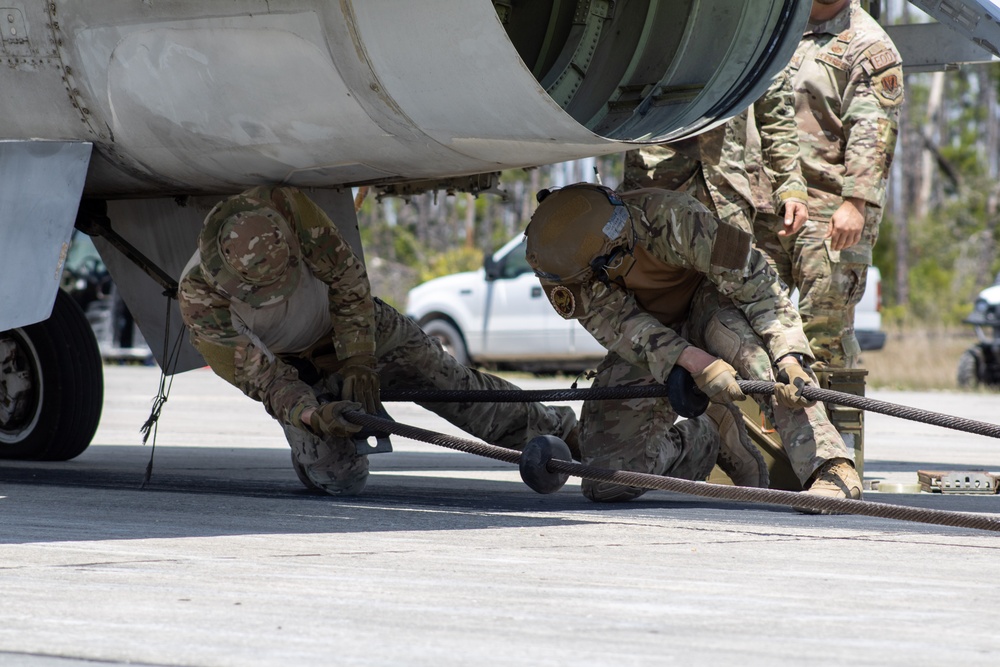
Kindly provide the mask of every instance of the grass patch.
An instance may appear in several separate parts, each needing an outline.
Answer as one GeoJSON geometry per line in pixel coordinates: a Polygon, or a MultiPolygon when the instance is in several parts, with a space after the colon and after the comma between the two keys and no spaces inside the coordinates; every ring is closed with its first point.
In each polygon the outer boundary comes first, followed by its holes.
{"type": "Polygon", "coordinates": [[[869,371],[867,381],[868,387],[913,390],[957,389],[957,367],[960,355],[977,341],[972,327],[936,327],[910,328],[886,328],[887,340],[883,350],[862,352],[861,365],[869,371]]]}
{"type": "MultiPolygon", "coordinates": [[[[957,391],[957,368],[960,355],[977,341],[972,327],[951,327],[937,326],[918,327],[910,325],[905,327],[899,326],[889,326],[884,328],[887,334],[886,344],[882,350],[862,352],[860,365],[869,371],[866,384],[869,388],[911,390],[946,390],[957,391]]],[[[503,371],[502,376],[517,384],[519,379],[536,377],[533,373],[503,371]]],[[[576,374],[558,374],[551,376],[568,385],[578,379],[576,374]]],[[[997,389],[979,387],[973,391],[980,393],[1000,393],[997,389]]],[[[590,385],[590,381],[582,380],[579,385],[586,387],[590,385]]]]}

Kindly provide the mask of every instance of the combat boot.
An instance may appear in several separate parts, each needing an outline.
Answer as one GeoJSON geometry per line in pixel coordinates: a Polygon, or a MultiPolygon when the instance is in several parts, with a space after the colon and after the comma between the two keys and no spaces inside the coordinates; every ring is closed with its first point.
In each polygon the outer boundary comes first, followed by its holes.
{"type": "MultiPolygon", "coordinates": [[[[835,458],[826,461],[816,472],[803,492],[822,497],[858,500],[862,499],[862,482],[852,463],[847,458],[835,458]]],[[[828,510],[818,510],[796,507],[797,511],[808,514],[835,514],[828,510]]]]}
{"type": "Polygon", "coordinates": [[[712,403],[705,412],[718,429],[721,443],[716,464],[728,475],[735,485],[748,487],[767,488],[769,484],[769,474],[767,466],[761,453],[750,439],[743,422],[742,413],[734,404],[712,403]]]}
{"type": "Polygon", "coordinates": [[[355,444],[351,439],[330,437],[323,439],[299,429],[291,427],[284,427],[286,438],[291,448],[291,457],[293,468],[300,481],[308,488],[339,496],[355,496],[360,494],[365,488],[369,474],[368,456],[357,454],[355,444]]]}

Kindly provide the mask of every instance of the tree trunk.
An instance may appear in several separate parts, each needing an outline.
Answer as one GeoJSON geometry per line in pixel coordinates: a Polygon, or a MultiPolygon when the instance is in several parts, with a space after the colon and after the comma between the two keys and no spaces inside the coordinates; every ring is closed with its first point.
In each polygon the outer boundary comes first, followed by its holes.
{"type": "MultiPolygon", "coordinates": [[[[935,157],[929,150],[921,149],[921,171],[918,190],[912,217],[921,222],[926,218],[936,191],[935,184],[939,179],[934,178],[936,167],[935,157]]],[[[941,146],[941,134],[940,129],[942,116],[941,111],[945,87],[945,72],[934,72],[931,76],[931,83],[927,105],[927,120],[922,131],[928,135],[924,138],[935,146],[941,146]]]]}

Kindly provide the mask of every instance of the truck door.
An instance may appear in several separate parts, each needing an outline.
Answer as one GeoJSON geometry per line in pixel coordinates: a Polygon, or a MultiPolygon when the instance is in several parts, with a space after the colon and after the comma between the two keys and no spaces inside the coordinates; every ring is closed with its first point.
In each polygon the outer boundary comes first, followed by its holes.
{"type": "Polygon", "coordinates": [[[558,351],[564,352],[568,349],[571,323],[560,317],[550,305],[537,279],[525,258],[524,239],[518,236],[497,253],[495,264],[486,271],[490,279],[487,297],[485,333],[487,355],[492,358],[512,357],[522,359],[538,356],[546,356],[558,351]]]}

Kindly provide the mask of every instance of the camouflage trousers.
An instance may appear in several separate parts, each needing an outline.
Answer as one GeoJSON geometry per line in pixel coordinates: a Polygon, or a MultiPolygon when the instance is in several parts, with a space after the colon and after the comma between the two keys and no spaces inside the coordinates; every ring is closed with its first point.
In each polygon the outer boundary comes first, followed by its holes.
{"type": "MultiPolygon", "coordinates": [[[[677,422],[677,416],[666,398],[646,398],[620,402],[590,400],[584,403],[580,420],[580,443],[584,464],[697,480],[706,479],[716,461],[720,445],[717,427],[706,415],[677,422]]],[[[695,345],[732,364],[741,378],[774,382],[775,376],[771,360],[762,341],[742,312],[728,299],[719,294],[706,280],[696,293],[682,334],[695,345]]],[[[791,409],[779,406],[772,396],[754,397],[780,434],[795,474],[804,485],[826,460],[839,457],[853,459],[853,454],[831,423],[822,404],[803,409],[791,409]]],[[[646,369],[634,366],[610,352],[598,368],[594,387],[647,385],[657,382],[646,369]]],[[[582,490],[589,499],[602,502],[626,501],[643,494],[644,490],[584,480],[582,490]]]]}
{"type": "Polygon", "coordinates": [[[800,291],[798,307],[805,331],[815,358],[832,368],[854,368],[858,365],[860,349],[854,330],[854,311],[865,291],[868,267],[871,262],[871,250],[875,242],[880,214],[876,209],[875,220],[867,219],[861,241],[856,247],[838,252],[831,249],[827,238],[828,224],[809,220],[798,234],[791,237],[780,237],[776,234],[783,226],[782,218],[773,214],[760,213],[753,224],[757,248],[763,253],[790,291],[796,288],[800,291]]]}
{"type": "MultiPolygon", "coordinates": [[[[376,369],[379,375],[381,387],[386,389],[517,390],[516,386],[500,378],[463,366],[445,351],[437,340],[426,335],[417,324],[380,300],[375,298],[376,369]]],[[[564,406],[547,406],[539,403],[423,403],[419,404],[461,429],[489,443],[519,450],[531,439],[538,435],[550,434],[566,439],[578,423],[572,408],[564,406]]],[[[353,441],[346,438],[321,438],[301,429],[285,426],[285,434],[293,450],[293,461],[301,479],[303,466],[312,486],[317,486],[337,495],[353,495],[361,491],[353,478],[367,477],[367,457],[356,455],[353,441]],[[341,488],[357,489],[350,493],[337,490],[341,488]]],[[[327,392],[339,397],[343,378],[333,372],[312,386],[317,395],[327,392]]]]}

